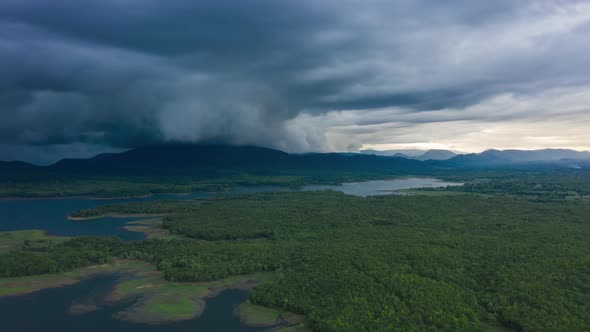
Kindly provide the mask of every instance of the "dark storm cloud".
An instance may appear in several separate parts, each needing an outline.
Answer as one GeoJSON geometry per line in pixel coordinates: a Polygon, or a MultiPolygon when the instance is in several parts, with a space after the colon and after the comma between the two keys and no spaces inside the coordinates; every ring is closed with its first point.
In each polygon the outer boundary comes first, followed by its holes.
{"type": "MultiPolygon", "coordinates": [[[[387,107],[400,107],[407,116],[403,123],[488,119],[491,114],[449,111],[467,109],[497,95],[508,93],[526,96],[543,90],[590,85],[590,62],[585,45],[590,45],[589,9],[583,2],[571,1],[300,1],[254,0],[249,1],[127,0],[77,1],[5,0],[0,3],[0,144],[18,146],[85,146],[108,146],[121,148],[168,140],[209,141],[266,145],[294,151],[331,149],[334,145],[321,131],[331,124],[318,123],[334,117],[318,117],[333,111],[364,110],[367,119],[356,119],[355,126],[377,125],[395,120],[399,110],[388,115],[368,114],[387,107]]],[[[495,119],[524,118],[530,111],[499,115],[495,119]]],[[[363,142],[340,142],[346,146],[363,142]]]]}

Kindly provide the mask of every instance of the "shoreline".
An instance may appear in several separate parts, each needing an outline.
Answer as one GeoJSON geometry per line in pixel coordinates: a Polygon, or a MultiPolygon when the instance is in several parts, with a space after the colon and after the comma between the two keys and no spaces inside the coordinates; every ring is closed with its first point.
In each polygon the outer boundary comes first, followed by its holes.
{"type": "MultiPolygon", "coordinates": [[[[224,191],[214,190],[210,191],[204,190],[184,192],[167,192],[142,194],[127,196],[104,196],[82,195],[55,196],[37,197],[10,196],[0,197],[0,201],[43,200],[77,199],[92,200],[122,200],[138,198],[147,198],[159,195],[167,195],[186,196],[200,192],[214,194],[221,194],[226,193],[236,188],[243,187],[265,187],[270,185],[238,185],[234,186],[230,186],[224,191]]],[[[403,176],[398,176],[383,178],[378,177],[370,180],[365,179],[365,180],[342,182],[331,184],[313,183],[299,184],[294,187],[288,184],[284,185],[277,184],[271,185],[283,188],[302,188],[306,186],[321,185],[342,185],[346,183],[359,183],[371,181],[396,180],[412,178],[425,179],[433,179],[437,181],[446,181],[448,180],[426,175],[418,175],[414,176],[410,175],[405,175],[403,176]]]]}
{"type": "Polygon", "coordinates": [[[201,287],[206,287],[202,294],[189,296],[187,298],[195,304],[194,312],[190,315],[172,317],[150,312],[146,307],[156,299],[157,300],[159,293],[152,288],[160,287],[156,284],[159,282],[169,283],[169,285],[180,284],[167,281],[155,281],[155,284],[150,284],[145,293],[140,292],[121,295],[117,294],[115,290],[107,294],[103,304],[109,306],[124,301],[136,299],[136,303],[114,315],[117,319],[133,323],[150,324],[160,324],[170,322],[191,320],[200,318],[204,311],[207,305],[207,300],[216,297],[225,290],[234,289],[248,291],[260,284],[264,281],[255,278],[225,283],[222,282],[229,278],[208,282],[202,282],[181,284],[188,287],[192,286],[196,288],[201,287]],[[215,285],[221,282],[221,285],[215,285]]]}
{"type": "Polygon", "coordinates": [[[263,306],[253,303],[248,299],[234,308],[233,315],[239,320],[241,324],[246,326],[266,328],[270,331],[274,331],[303,324],[305,319],[304,315],[293,313],[279,307],[273,306],[263,306]]]}
{"type": "Polygon", "coordinates": [[[248,291],[266,281],[270,274],[266,273],[259,273],[231,276],[222,279],[204,282],[192,282],[182,283],[165,280],[162,273],[151,264],[134,260],[115,259],[109,263],[85,267],[58,274],[48,274],[6,278],[0,278],[0,298],[7,298],[21,296],[48,289],[58,288],[77,284],[89,278],[101,275],[116,275],[120,278],[113,284],[113,288],[106,293],[100,303],[76,303],[69,308],[72,313],[82,313],[108,306],[124,301],[137,299],[136,303],[122,310],[117,314],[117,318],[136,323],[152,323],[156,324],[173,321],[179,321],[198,318],[205,309],[207,299],[213,298],[228,289],[236,289],[248,291]],[[188,315],[184,314],[176,315],[164,312],[150,312],[149,305],[155,302],[166,303],[170,300],[171,294],[182,296],[191,301],[194,308],[193,314],[188,315]],[[131,288],[126,289],[125,283],[140,281],[131,288]]]}
{"type": "Polygon", "coordinates": [[[45,229],[30,229],[26,230],[14,230],[4,231],[0,232],[0,254],[8,253],[13,250],[16,250],[22,247],[23,241],[27,240],[38,241],[62,241],[70,239],[72,237],[56,234],[52,234],[45,229]]]}
{"type": "MultiPolygon", "coordinates": [[[[115,259],[110,263],[85,267],[60,274],[50,274],[9,278],[0,278],[0,285],[4,291],[0,293],[0,298],[8,298],[22,296],[44,290],[70,286],[101,275],[113,275],[117,277],[111,289],[100,295],[101,299],[97,302],[93,301],[86,302],[84,298],[79,301],[74,301],[68,308],[69,314],[84,314],[122,303],[130,303],[113,315],[116,319],[132,323],[147,324],[158,324],[196,319],[200,318],[206,308],[208,300],[217,296],[226,290],[235,289],[248,292],[253,288],[265,282],[270,277],[270,273],[257,273],[232,276],[214,281],[181,283],[165,280],[161,272],[152,265],[141,261],[115,259]],[[178,295],[190,301],[190,311],[174,313],[165,311],[153,311],[152,304],[157,303],[165,305],[170,301],[174,302],[178,295]],[[134,283],[130,289],[128,283],[134,283]]],[[[292,322],[287,316],[280,316],[279,320],[273,324],[265,326],[274,329],[290,326],[301,321],[292,322]]],[[[245,326],[258,326],[246,323],[234,310],[235,317],[245,326]]]]}
{"type": "Polygon", "coordinates": [[[110,197],[92,196],[90,195],[86,196],[82,195],[64,196],[33,197],[22,197],[14,196],[4,197],[0,197],[0,201],[17,201],[40,200],[50,200],[73,199],[96,200],[115,200],[122,199],[120,200],[139,198],[148,198],[159,195],[168,195],[187,196],[192,194],[196,192],[180,192],[158,193],[153,193],[141,195],[133,196],[114,196],[110,197]]]}
{"type": "Polygon", "coordinates": [[[159,218],[164,216],[167,214],[105,214],[103,215],[87,217],[74,217],[70,215],[69,214],[66,218],[67,220],[76,221],[86,221],[99,219],[106,218],[115,218],[119,219],[132,218],[159,218]]]}
{"type": "Polygon", "coordinates": [[[57,288],[76,284],[87,278],[103,274],[118,273],[140,273],[144,270],[150,268],[148,263],[144,263],[139,261],[113,260],[113,262],[104,264],[85,267],[58,274],[49,274],[26,276],[0,278],[0,284],[5,292],[0,292],[0,298],[20,296],[47,289],[57,288]],[[6,290],[12,285],[16,285],[17,290],[11,292],[6,290]]]}

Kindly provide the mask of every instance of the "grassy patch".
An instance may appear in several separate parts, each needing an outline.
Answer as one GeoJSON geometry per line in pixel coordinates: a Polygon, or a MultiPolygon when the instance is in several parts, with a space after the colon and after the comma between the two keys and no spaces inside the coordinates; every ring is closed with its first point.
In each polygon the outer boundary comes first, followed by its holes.
{"type": "Polygon", "coordinates": [[[113,263],[77,269],[59,274],[48,274],[42,275],[0,279],[0,296],[4,296],[19,295],[33,292],[44,289],[57,287],[74,284],[78,282],[83,278],[96,274],[101,273],[132,272],[144,271],[150,268],[148,264],[131,261],[115,261],[113,263]]]}
{"type": "Polygon", "coordinates": [[[199,316],[204,309],[206,299],[214,296],[224,289],[229,288],[235,288],[248,289],[261,282],[268,279],[271,275],[260,273],[256,274],[236,276],[209,282],[187,283],[178,283],[166,281],[161,273],[152,268],[135,274],[134,278],[121,280],[106,298],[112,302],[132,297],[139,298],[135,305],[120,313],[118,317],[125,320],[141,323],[158,323],[167,321],[191,319],[199,316]]]}
{"type": "Polygon", "coordinates": [[[110,294],[106,298],[107,302],[113,302],[134,297],[140,299],[135,305],[119,314],[120,318],[135,322],[150,323],[157,323],[165,321],[190,319],[199,316],[204,308],[206,299],[215,295],[227,288],[237,288],[248,289],[261,282],[268,279],[271,275],[262,273],[237,276],[209,282],[189,283],[177,283],[166,281],[160,272],[152,265],[137,261],[117,260],[112,263],[78,269],[63,273],[0,279],[0,296],[20,295],[44,289],[74,284],[86,277],[100,273],[121,273],[128,276],[117,283],[110,294]]]}
{"type": "Polygon", "coordinates": [[[144,310],[148,312],[164,316],[169,319],[189,319],[195,316],[200,310],[200,305],[192,299],[184,297],[164,296],[158,296],[153,298],[144,306],[144,310]]]}
{"type": "Polygon", "coordinates": [[[238,314],[242,322],[247,325],[252,326],[272,326],[277,324],[280,319],[281,311],[273,308],[269,308],[253,304],[249,300],[239,305],[238,310],[238,314]]]}
{"type": "Polygon", "coordinates": [[[12,295],[15,294],[26,293],[28,289],[26,286],[21,286],[17,285],[15,286],[6,286],[2,285],[0,289],[0,296],[12,295]]]}
{"type": "Polygon", "coordinates": [[[140,299],[135,305],[119,314],[120,318],[130,321],[144,323],[158,323],[164,321],[179,320],[190,319],[199,316],[204,308],[204,303],[203,298],[208,295],[209,289],[206,285],[184,284],[179,284],[167,282],[157,273],[151,273],[136,279],[123,281],[116,285],[115,289],[109,297],[112,300],[120,300],[129,297],[136,297],[140,299]]]}
{"type": "Polygon", "coordinates": [[[400,193],[408,195],[413,195],[436,196],[447,196],[468,195],[479,195],[484,196],[486,195],[476,193],[472,193],[456,191],[447,191],[438,189],[438,190],[431,188],[423,188],[419,189],[399,189],[391,192],[400,193]]]}
{"type": "Polygon", "coordinates": [[[124,297],[129,296],[135,294],[139,292],[143,289],[150,287],[150,284],[146,282],[146,278],[141,278],[143,279],[138,279],[128,280],[118,283],[114,291],[124,297]]]}
{"type": "Polygon", "coordinates": [[[48,235],[42,230],[23,230],[19,231],[0,232],[0,253],[8,252],[12,250],[20,249],[25,242],[27,241],[32,244],[39,243],[43,243],[51,241],[62,241],[68,238],[66,237],[52,236],[48,235]]]}
{"type": "Polygon", "coordinates": [[[273,331],[277,332],[309,332],[313,331],[309,328],[305,326],[306,325],[302,323],[297,325],[292,326],[288,326],[280,328],[276,330],[273,331]]]}
{"type": "Polygon", "coordinates": [[[160,217],[155,219],[148,219],[128,222],[124,228],[129,231],[136,232],[144,233],[147,238],[170,239],[186,239],[186,237],[182,235],[176,234],[172,234],[166,229],[162,228],[162,221],[160,217]]]}
{"type": "Polygon", "coordinates": [[[248,300],[239,305],[236,312],[242,323],[249,326],[273,326],[279,324],[286,324],[294,327],[302,323],[304,319],[303,315],[298,315],[281,309],[262,306],[253,304],[248,300]]]}

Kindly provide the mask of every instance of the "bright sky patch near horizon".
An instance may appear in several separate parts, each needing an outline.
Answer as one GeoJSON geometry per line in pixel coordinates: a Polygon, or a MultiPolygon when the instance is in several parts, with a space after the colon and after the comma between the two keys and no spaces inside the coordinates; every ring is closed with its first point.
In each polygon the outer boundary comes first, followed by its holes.
{"type": "Polygon", "coordinates": [[[434,1],[337,0],[313,1],[260,0],[82,1],[69,0],[41,1],[2,0],[0,10],[0,161],[17,159],[45,163],[65,157],[85,157],[106,151],[118,151],[136,146],[169,141],[206,142],[261,145],[293,152],[415,148],[477,152],[490,148],[505,149],[567,148],[590,151],[590,5],[589,1],[562,0],[434,1]]]}

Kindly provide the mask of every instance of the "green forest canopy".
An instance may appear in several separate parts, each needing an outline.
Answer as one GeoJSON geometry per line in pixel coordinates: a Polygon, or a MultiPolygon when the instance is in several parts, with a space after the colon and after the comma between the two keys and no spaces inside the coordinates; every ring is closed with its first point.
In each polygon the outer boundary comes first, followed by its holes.
{"type": "Polygon", "coordinates": [[[215,280],[226,276],[263,271],[274,271],[275,278],[252,291],[250,298],[253,303],[281,307],[290,311],[307,315],[310,325],[318,331],[370,331],[479,330],[486,324],[500,324],[510,329],[527,331],[590,330],[590,222],[590,205],[582,200],[537,202],[519,198],[464,195],[436,196],[380,196],[363,198],[332,192],[301,192],[297,193],[268,193],[211,200],[204,202],[157,202],[114,205],[106,209],[111,213],[169,213],[173,204],[182,204],[182,208],[164,218],[164,226],[174,233],[185,235],[188,240],[153,240],[127,242],[111,239],[81,238],[46,246],[44,250],[28,248],[0,256],[0,275],[12,276],[61,271],[78,266],[96,264],[114,257],[139,259],[155,264],[169,280],[182,281],[215,280]]]}

